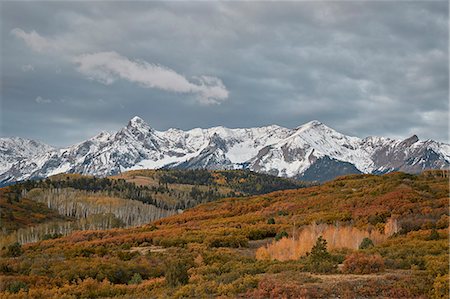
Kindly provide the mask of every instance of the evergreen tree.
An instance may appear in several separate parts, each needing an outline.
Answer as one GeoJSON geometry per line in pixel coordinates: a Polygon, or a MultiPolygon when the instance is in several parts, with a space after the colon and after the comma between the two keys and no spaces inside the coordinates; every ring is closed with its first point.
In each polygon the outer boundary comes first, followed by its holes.
{"type": "Polygon", "coordinates": [[[318,273],[331,273],[336,272],[337,268],[337,261],[335,261],[331,255],[327,250],[327,242],[321,235],[317,240],[311,251],[304,260],[305,264],[304,269],[311,272],[318,273]]]}
{"type": "Polygon", "coordinates": [[[314,260],[320,261],[321,260],[327,259],[331,256],[330,255],[327,250],[327,241],[321,236],[318,238],[310,253],[310,257],[314,260]]]}
{"type": "Polygon", "coordinates": [[[375,246],[374,245],[374,244],[372,240],[366,237],[362,240],[362,241],[360,245],[359,244],[359,249],[367,249],[375,246]]]}
{"type": "Polygon", "coordinates": [[[131,279],[128,283],[129,285],[134,284],[140,284],[143,280],[140,274],[139,273],[135,273],[131,279]]]}

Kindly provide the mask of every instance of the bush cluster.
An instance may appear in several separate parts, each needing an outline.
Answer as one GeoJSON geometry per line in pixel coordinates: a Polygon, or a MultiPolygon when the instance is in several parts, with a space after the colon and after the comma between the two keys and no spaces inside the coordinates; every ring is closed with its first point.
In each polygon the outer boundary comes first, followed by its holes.
{"type": "Polygon", "coordinates": [[[349,255],[345,258],[342,271],[345,273],[358,274],[364,274],[377,273],[383,271],[385,267],[383,258],[379,255],[375,254],[376,255],[361,253],[362,252],[357,252],[349,255]]]}

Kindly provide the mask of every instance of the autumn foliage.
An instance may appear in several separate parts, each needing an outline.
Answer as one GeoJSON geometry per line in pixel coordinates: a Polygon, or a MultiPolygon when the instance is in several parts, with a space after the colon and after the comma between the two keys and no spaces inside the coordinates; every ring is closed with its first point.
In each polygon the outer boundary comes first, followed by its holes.
{"type": "Polygon", "coordinates": [[[301,228],[298,233],[295,233],[293,238],[283,238],[278,241],[273,242],[264,247],[259,248],[256,253],[256,259],[274,259],[282,261],[291,260],[296,260],[310,251],[318,238],[322,236],[327,242],[329,249],[339,249],[344,248],[353,249],[357,249],[364,239],[369,238],[377,243],[384,241],[396,231],[391,229],[395,220],[389,219],[386,224],[385,234],[375,230],[370,231],[359,229],[349,225],[344,225],[312,224],[301,228]]]}
{"type": "Polygon", "coordinates": [[[357,274],[365,274],[376,273],[380,272],[384,270],[384,262],[383,258],[379,255],[365,254],[366,253],[357,252],[351,254],[344,260],[342,272],[346,273],[357,274]]]}
{"type": "MultiPolygon", "coordinates": [[[[253,196],[229,198],[205,203],[183,212],[139,227],[78,231],[66,236],[57,237],[21,246],[20,255],[9,257],[7,245],[1,251],[3,257],[0,261],[0,298],[7,298],[166,298],[237,298],[351,298],[360,296],[366,298],[428,298],[434,296],[448,299],[447,279],[449,258],[448,251],[448,179],[436,171],[419,175],[396,173],[382,176],[366,175],[347,176],[319,186],[253,196]],[[371,238],[374,246],[359,248],[364,238],[371,238]],[[326,255],[322,245],[313,250],[321,235],[326,255]],[[354,275],[374,272],[376,275],[354,275]]],[[[222,182],[227,179],[218,176],[217,181],[222,182]]]]}

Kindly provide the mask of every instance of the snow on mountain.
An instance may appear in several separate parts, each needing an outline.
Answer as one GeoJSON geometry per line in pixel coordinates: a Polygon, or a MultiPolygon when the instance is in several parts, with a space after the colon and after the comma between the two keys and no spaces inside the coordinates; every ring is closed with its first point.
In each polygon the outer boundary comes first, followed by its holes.
{"type": "Polygon", "coordinates": [[[29,159],[42,154],[53,149],[52,147],[43,143],[36,141],[18,137],[13,137],[9,138],[5,137],[0,139],[0,173],[7,171],[13,164],[25,159],[29,159]]]}
{"type": "Polygon", "coordinates": [[[0,182],[8,182],[32,178],[40,178],[63,172],[88,174],[102,176],[115,174],[125,170],[149,168],[216,169],[235,169],[244,168],[286,177],[312,178],[320,180],[321,172],[326,173],[327,179],[340,174],[360,172],[367,173],[383,173],[396,170],[411,172],[418,172],[424,169],[441,169],[450,167],[450,145],[429,140],[419,141],[416,135],[402,141],[381,137],[369,137],[362,139],[344,135],[317,121],[311,121],[292,130],[275,125],[257,128],[230,129],[223,127],[204,129],[197,128],[186,131],[175,129],[164,131],[155,130],[139,117],[133,117],[125,127],[114,133],[103,132],[85,141],[63,149],[55,149],[38,143],[34,148],[28,145],[34,141],[28,141],[27,149],[13,150],[25,146],[25,142],[7,143],[3,138],[0,144],[2,167],[0,173],[0,182]]]}
{"type": "Polygon", "coordinates": [[[371,155],[370,157],[373,163],[372,173],[384,173],[392,171],[400,171],[416,173],[426,169],[440,169],[449,168],[450,155],[450,145],[430,140],[420,141],[416,134],[404,140],[396,140],[380,137],[368,137],[362,140],[361,147],[366,148],[371,155]]]}
{"type": "Polygon", "coordinates": [[[361,140],[359,138],[346,136],[336,131],[317,121],[311,121],[295,129],[293,134],[277,143],[269,145],[265,148],[261,150],[251,163],[251,168],[257,171],[261,171],[270,173],[281,176],[292,177],[302,173],[319,158],[326,156],[342,161],[353,163],[361,172],[371,172],[373,168],[373,163],[370,157],[370,153],[367,148],[360,146],[361,140]]]}

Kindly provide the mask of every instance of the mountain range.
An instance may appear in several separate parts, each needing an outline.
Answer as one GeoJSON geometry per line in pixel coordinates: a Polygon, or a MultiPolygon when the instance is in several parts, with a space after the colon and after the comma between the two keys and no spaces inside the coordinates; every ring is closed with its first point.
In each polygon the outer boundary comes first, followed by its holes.
{"type": "Polygon", "coordinates": [[[448,169],[450,165],[450,145],[432,140],[421,141],[414,135],[404,140],[398,140],[382,137],[367,137],[363,139],[344,135],[318,121],[312,121],[293,129],[273,125],[255,128],[231,129],[219,126],[207,129],[196,128],[191,130],[170,129],[166,131],[157,131],[139,117],[133,117],[126,126],[114,133],[103,132],[83,142],[64,148],[55,148],[39,142],[22,138],[0,138],[0,183],[5,184],[28,179],[44,178],[59,173],[78,173],[99,176],[113,175],[126,170],[151,168],[202,169],[247,169],[258,172],[310,181],[326,181],[340,175],[359,173],[370,173],[379,174],[397,171],[417,173],[426,169],[448,169]]]}

